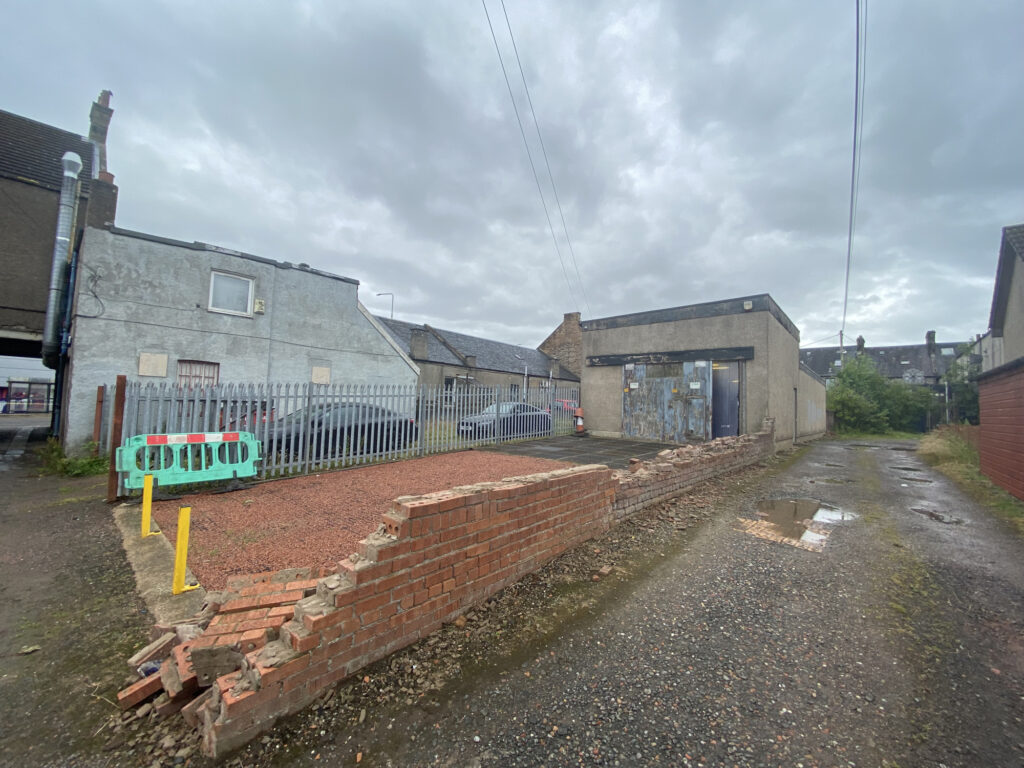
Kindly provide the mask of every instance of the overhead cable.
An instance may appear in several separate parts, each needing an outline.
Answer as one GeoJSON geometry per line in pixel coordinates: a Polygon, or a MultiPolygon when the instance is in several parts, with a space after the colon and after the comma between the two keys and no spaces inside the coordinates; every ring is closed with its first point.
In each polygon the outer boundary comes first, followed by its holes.
{"type": "Polygon", "coordinates": [[[860,155],[859,151],[862,132],[863,114],[863,91],[862,82],[866,55],[867,0],[863,0],[863,21],[864,33],[862,37],[862,21],[861,0],[856,0],[855,67],[855,92],[853,138],[848,225],[848,237],[844,287],[843,310],[840,337],[844,334],[848,308],[848,301],[857,201],[859,186],[860,155]]]}
{"type": "Polygon", "coordinates": [[[498,57],[517,121],[527,154],[555,249],[566,283],[572,303],[578,311],[580,307],[573,291],[572,286],[556,237],[533,158],[529,146],[504,63],[486,4],[485,0],[481,0],[498,57]]]}
{"type": "Polygon", "coordinates": [[[501,4],[526,95],[531,112],[548,175],[570,253],[573,269],[576,275],[588,314],[593,315],[585,288],[578,266],[554,179],[536,113],[530,93],[505,5],[504,0],[501,0],[501,4]]]}

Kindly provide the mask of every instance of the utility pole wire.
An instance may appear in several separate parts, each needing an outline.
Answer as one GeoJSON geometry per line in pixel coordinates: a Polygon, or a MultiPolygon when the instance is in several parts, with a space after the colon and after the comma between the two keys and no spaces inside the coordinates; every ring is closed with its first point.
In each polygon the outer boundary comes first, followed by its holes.
{"type": "Polygon", "coordinates": [[[570,253],[572,263],[589,315],[593,315],[583,281],[581,277],[562,208],[553,176],[539,124],[527,83],[515,40],[507,12],[504,0],[500,1],[521,76],[522,81],[535,126],[536,131],[556,203],[570,253]]]}
{"type": "Polygon", "coordinates": [[[486,4],[485,0],[481,0],[506,84],[533,174],[555,248],[563,273],[572,303],[578,311],[580,307],[575,297],[567,270],[558,245],[557,240],[543,193],[542,189],[526,136],[507,73],[486,4]]]}
{"type": "MultiPolygon", "coordinates": [[[[848,239],[846,261],[842,323],[840,331],[840,358],[844,356],[845,347],[843,342],[848,306],[848,300],[857,194],[859,183],[859,160],[858,147],[861,134],[862,118],[862,98],[861,79],[862,75],[861,38],[861,0],[856,0],[855,73],[855,95],[852,158],[848,226],[848,239]]],[[[867,18],[867,0],[864,0],[864,24],[866,32],[867,18]]]]}

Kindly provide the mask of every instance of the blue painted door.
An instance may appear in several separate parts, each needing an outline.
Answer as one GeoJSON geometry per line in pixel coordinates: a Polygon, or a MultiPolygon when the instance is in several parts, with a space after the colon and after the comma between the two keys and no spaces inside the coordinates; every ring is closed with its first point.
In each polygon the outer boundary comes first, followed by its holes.
{"type": "Polygon", "coordinates": [[[623,386],[622,431],[625,436],[668,442],[683,443],[711,439],[711,365],[708,360],[682,363],[658,364],[636,364],[623,366],[623,386]]]}

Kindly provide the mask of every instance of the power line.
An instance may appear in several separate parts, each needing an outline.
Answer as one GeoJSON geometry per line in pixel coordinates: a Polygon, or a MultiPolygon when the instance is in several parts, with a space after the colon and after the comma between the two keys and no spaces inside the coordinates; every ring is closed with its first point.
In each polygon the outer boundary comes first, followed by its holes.
{"type": "Polygon", "coordinates": [[[571,257],[573,267],[589,314],[593,314],[589,304],[589,300],[578,267],[574,251],[568,231],[563,211],[560,202],[545,146],[532,100],[526,80],[524,72],[505,5],[504,0],[500,1],[521,76],[522,81],[535,126],[536,131],[557,206],[571,257]]]}
{"type": "MultiPolygon", "coordinates": [[[[857,198],[859,187],[859,155],[858,151],[862,129],[862,67],[861,0],[856,0],[855,92],[853,137],[848,228],[848,238],[845,273],[843,310],[840,339],[844,333],[848,307],[848,299],[857,198]]],[[[863,58],[866,62],[867,0],[864,0],[864,44],[865,54],[863,58]]]]}
{"type": "Polygon", "coordinates": [[[526,136],[507,73],[486,4],[485,0],[481,0],[506,84],[533,174],[555,248],[572,302],[578,312],[579,305],[575,297],[566,267],[560,251],[542,189],[526,136]]]}
{"type": "Polygon", "coordinates": [[[811,342],[807,343],[804,347],[809,347],[815,344],[835,338],[839,336],[839,333],[834,333],[830,335],[821,339],[811,342]]]}

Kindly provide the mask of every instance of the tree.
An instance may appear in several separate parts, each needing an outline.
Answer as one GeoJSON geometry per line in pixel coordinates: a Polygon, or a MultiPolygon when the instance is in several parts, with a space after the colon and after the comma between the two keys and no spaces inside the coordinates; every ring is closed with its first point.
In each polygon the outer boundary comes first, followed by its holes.
{"type": "Polygon", "coordinates": [[[937,415],[938,409],[934,392],[928,387],[887,380],[877,370],[872,360],[864,355],[855,355],[848,358],[827,393],[827,408],[834,411],[837,430],[882,433],[894,430],[903,431],[925,431],[931,422],[930,415],[937,415]]]}
{"type": "Polygon", "coordinates": [[[888,428],[888,414],[883,405],[886,382],[869,358],[860,355],[847,357],[839,373],[827,393],[827,408],[835,412],[835,421],[838,431],[886,432],[888,428]]]}

